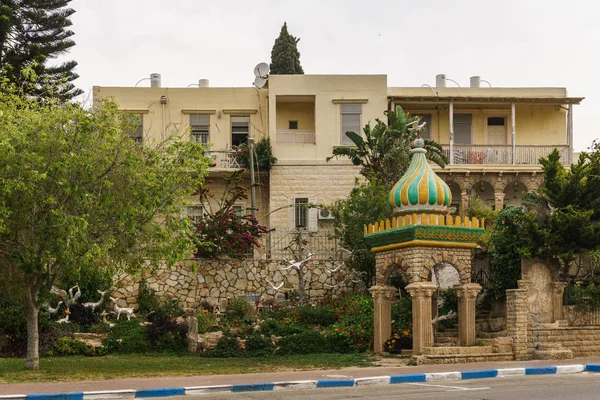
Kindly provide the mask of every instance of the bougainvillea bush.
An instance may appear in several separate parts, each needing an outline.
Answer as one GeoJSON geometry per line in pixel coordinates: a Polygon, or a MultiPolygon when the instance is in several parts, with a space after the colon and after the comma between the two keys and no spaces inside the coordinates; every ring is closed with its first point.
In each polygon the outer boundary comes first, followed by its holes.
{"type": "Polygon", "coordinates": [[[197,246],[196,257],[203,258],[214,258],[220,256],[227,256],[240,259],[245,257],[252,252],[253,248],[260,246],[259,238],[268,232],[268,228],[259,224],[258,220],[244,210],[236,210],[234,207],[238,201],[248,199],[248,188],[242,185],[244,169],[240,169],[225,178],[226,185],[224,192],[220,194],[216,193],[212,187],[214,182],[207,179],[197,194],[203,211],[201,218],[196,227],[195,237],[197,246]]]}

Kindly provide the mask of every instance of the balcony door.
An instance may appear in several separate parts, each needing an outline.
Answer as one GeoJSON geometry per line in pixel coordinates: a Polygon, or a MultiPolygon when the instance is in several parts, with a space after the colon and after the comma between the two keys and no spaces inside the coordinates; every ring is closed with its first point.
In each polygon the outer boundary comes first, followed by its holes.
{"type": "Polygon", "coordinates": [[[494,145],[507,145],[507,140],[506,117],[487,117],[487,144],[494,145]]]}

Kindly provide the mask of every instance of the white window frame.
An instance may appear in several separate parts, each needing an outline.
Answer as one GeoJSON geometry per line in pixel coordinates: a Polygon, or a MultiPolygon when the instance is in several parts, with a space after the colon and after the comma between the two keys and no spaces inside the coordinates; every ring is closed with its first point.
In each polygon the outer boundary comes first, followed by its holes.
{"type": "Polygon", "coordinates": [[[345,135],[344,126],[344,115],[359,115],[358,129],[354,132],[362,136],[362,108],[363,108],[361,103],[340,103],[339,106],[340,106],[339,110],[340,116],[340,144],[343,146],[354,146],[354,143],[345,135]],[[344,106],[356,106],[361,110],[358,112],[352,112],[344,111],[344,106]],[[345,137],[348,142],[350,143],[345,143],[345,137]]]}
{"type": "MultiPolygon", "coordinates": [[[[247,114],[235,114],[230,116],[230,136],[232,148],[234,146],[239,146],[239,144],[234,145],[234,135],[244,135],[241,133],[234,133],[234,118],[238,118],[243,117],[248,119],[248,123],[247,121],[248,127],[246,137],[246,141],[251,135],[251,115],[247,114]]],[[[240,143],[241,144],[245,142],[240,143]]]]}
{"type": "Polygon", "coordinates": [[[302,210],[305,211],[305,226],[298,226],[297,217],[297,213],[299,209],[297,205],[297,200],[301,199],[305,199],[307,200],[306,204],[315,205],[317,204],[317,199],[313,196],[305,194],[296,194],[296,195],[288,199],[289,209],[288,220],[289,218],[289,229],[292,231],[296,231],[300,230],[312,232],[318,232],[318,215],[319,209],[316,207],[307,207],[302,210]]]}
{"type": "Polygon", "coordinates": [[[194,204],[186,207],[185,212],[185,217],[189,218],[195,225],[199,224],[201,222],[204,215],[204,209],[202,205],[203,204],[194,204]]]}

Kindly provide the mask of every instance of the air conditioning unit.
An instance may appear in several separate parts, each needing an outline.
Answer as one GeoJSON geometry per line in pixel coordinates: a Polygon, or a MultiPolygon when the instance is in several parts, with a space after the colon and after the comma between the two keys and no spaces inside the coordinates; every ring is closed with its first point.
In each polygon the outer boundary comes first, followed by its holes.
{"type": "Polygon", "coordinates": [[[319,219],[322,220],[330,220],[334,219],[334,217],[330,210],[326,208],[322,208],[324,209],[319,209],[319,219]]]}

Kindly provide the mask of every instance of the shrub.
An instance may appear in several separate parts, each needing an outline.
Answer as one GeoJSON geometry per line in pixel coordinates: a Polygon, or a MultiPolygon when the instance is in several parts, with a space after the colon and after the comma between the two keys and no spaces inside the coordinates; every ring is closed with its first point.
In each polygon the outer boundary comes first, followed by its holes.
{"type": "Polygon", "coordinates": [[[211,312],[203,308],[200,308],[197,314],[198,328],[198,333],[202,334],[208,332],[211,327],[215,325],[216,322],[211,312]]]}
{"type": "Polygon", "coordinates": [[[147,336],[147,326],[142,326],[136,321],[121,321],[112,329],[108,338],[103,341],[103,345],[106,347],[108,352],[113,352],[125,354],[134,353],[143,353],[149,351],[150,345],[147,336]]]}
{"type": "Polygon", "coordinates": [[[260,327],[260,331],[265,335],[272,336],[270,335],[279,336],[286,336],[301,333],[309,329],[305,328],[292,321],[288,319],[281,321],[273,319],[268,319],[263,322],[260,327]]]}
{"type": "Polygon", "coordinates": [[[412,338],[408,331],[406,330],[401,333],[396,333],[389,339],[385,342],[384,346],[384,350],[392,354],[400,354],[402,349],[412,349],[412,338]]]}
{"type": "Polygon", "coordinates": [[[245,343],[246,351],[249,356],[256,357],[266,357],[272,355],[274,347],[270,339],[263,336],[257,334],[253,334],[248,336],[245,343]]]}
{"type": "Polygon", "coordinates": [[[70,321],[79,324],[84,330],[88,330],[90,326],[98,322],[99,318],[98,314],[91,308],[84,307],[82,303],[78,303],[70,306],[70,321]]]}
{"type": "Polygon", "coordinates": [[[141,279],[139,285],[137,300],[138,306],[137,313],[140,315],[146,315],[158,309],[160,305],[160,299],[156,296],[155,291],[149,288],[145,279],[141,279]]]}
{"type": "Polygon", "coordinates": [[[54,353],[62,356],[85,355],[90,356],[95,354],[95,349],[75,339],[68,337],[62,337],[54,342],[54,353]]]}
{"type": "Polygon", "coordinates": [[[398,302],[392,305],[392,332],[401,332],[405,330],[412,332],[412,300],[408,297],[402,297],[398,302]]]}
{"type": "Polygon", "coordinates": [[[297,308],[294,313],[293,316],[299,323],[307,325],[312,325],[326,327],[337,322],[338,318],[333,309],[325,305],[318,305],[314,307],[309,305],[297,308]]]}
{"type": "Polygon", "coordinates": [[[291,335],[283,337],[281,339],[278,343],[279,349],[277,354],[283,355],[304,354],[310,354],[323,353],[327,346],[327,342],[324,336],[319,332],[310,330],[295,335],[291,335]]]}
{"type": "Polygon", "coordinates": [[[252,315],[254,311],[253,306],[244,298],[235,298],[230,301],[227,307],[227,317],[230,319],[242,319],[252,315]]]}
{"type": "Polygon", "coordinates": [[[240,349],[237,337],[231,336],[224,336],[219,342],[215,348],[211,350],[206,351],[201,355],[206,357],[225,358],[235,358],[244,357],[245,353],[240,349]]]}
{"type": "Polygon", "coordinates": [[[171,303],[161,304],[156,311],[149,314],[147,318],[152,324],[146,328],[146,332],[148,340],[152,347],[158,351],[182,351],[186,346],[186,339],[187,329],[186,325],[177,323],[176,318],[183,312],[179,306],[171,303]]]}
{"type": "Polygon", "coordinates": [[[345,353],[359,351],[364,351],[370,348],[372,344],[373,332],[373,302],[370,296],[366,295],[360,295],[350,294],[338,301],[337,306],[339,310],[339,322],[328,327],[324,334],[327,339],[328,344],[334,348],[336,352],[340,352],[345,353]]]}

